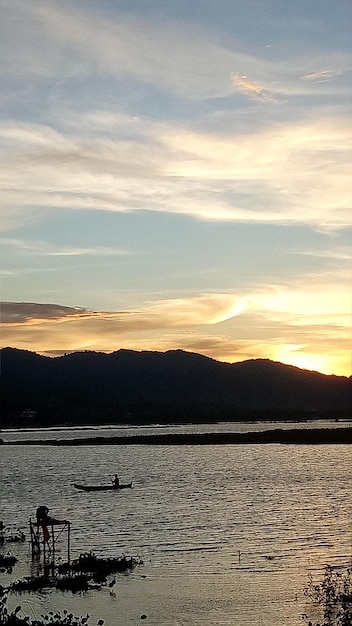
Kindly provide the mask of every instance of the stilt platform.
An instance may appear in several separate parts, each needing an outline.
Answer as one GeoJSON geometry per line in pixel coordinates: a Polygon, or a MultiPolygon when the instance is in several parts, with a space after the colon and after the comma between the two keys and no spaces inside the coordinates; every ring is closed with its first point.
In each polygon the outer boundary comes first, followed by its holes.
{"type": "Polygon", "coordinates": [[[31,547],[32,560],[37,559],[43,559],[43,563],[50,563],[54,565],[56,553],[59,549],[59,543],[66,543],[67,562],[70,562],[71,523],[67,520],[61,521],[50,518],[44,523],[39,523],[31,519],[29,520],[31,547]]]}

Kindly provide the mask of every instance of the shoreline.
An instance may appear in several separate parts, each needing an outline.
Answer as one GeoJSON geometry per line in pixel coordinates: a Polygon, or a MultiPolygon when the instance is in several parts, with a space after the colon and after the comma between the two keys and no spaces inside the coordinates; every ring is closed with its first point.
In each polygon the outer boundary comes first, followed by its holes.
{"type": "Polygon", "coordinates": [[[62,439],[7,441],[0,440],[0,445],[31,445],[64,446],[103,445],[227,445],[260,444],[312,445],[339,444],[352,444],[352,427],[333,429],[311,429],[307,430],[301,429],[275,429],[266,431],[237,433],[182,433],[101,437],[95,437],[68,439],[62,439]]]}

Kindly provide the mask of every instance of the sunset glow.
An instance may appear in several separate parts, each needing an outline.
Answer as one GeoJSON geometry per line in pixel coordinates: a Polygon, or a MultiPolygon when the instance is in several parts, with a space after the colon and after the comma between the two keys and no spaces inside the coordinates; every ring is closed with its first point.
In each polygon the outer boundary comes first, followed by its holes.
{"type": "Polygon", "coordinates": [[[76,350],[189,350],[231,363],[251,358],[266,358],[329,374],[351,376],[351,203],[352,199],[351,48],[349,26],[342,4],[332,3],[322,12],[318,0],[302,5],[284,1],[277,12],[271,2],[222,2],[178,3],[158,0],[152,3],[77,0],[73,5],[65,0],[16,0],[2,4],[2,59],[0,101],[1,287],[1,345],[54,355],[76,350]]]}

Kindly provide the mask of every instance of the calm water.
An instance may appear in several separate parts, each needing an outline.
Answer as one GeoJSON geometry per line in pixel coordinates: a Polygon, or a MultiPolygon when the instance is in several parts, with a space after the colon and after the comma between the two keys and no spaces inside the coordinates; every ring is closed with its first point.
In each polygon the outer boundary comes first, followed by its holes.
{"type": "MultiPolygon", "coordinates": [[[[139,555],[144,562],[129,575],[118,578],[114,596],[107,589],[76,595],[53,592],[37,596],[20,596],[16,599],[31,616],[66,607],[78,615],[89,613],[92,626],[100,616],[108,626],[136,625],[141,614],[147,614],[146,625],[225,626],[297,626],[302,623],[301,614],[308,611],[303,592],[310,571],[318,581],[325,564],[343,566],[351,563],[351,449],[348,445],[304,446],[261,445],[197,446],[94,446],[59,448],[40,446],[5,446],[0,449],[1,491],[0,495],[1,519],[25,530],[38,505],[47,504],[52,515],[72,522],[72,558],[89,549],[102,556],[139,555]],[[134,488],[117,493],[108,492],[92,493],[77,492],[72,486],[72,482],[107,483],[116,470],[124,483],[133,480],[134,488]]],[[[15,567],[13,577],[17,578],[30,574],[31,568],[29,547],[27,543],[7,545],[20,557],[21,564],[15,567]]],[[[0,582],[9,581],[8,575],[0,574],[0,582]]],[[[62,558],[67,557],[62,542],[62,558]]]]}

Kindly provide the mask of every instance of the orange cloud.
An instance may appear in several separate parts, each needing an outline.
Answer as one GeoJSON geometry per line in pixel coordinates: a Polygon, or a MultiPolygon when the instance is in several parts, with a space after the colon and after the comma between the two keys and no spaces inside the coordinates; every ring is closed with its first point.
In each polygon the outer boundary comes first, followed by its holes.
{"type": "Polygon", "coordinates": [[[140,334],[166,329],[218,324],[240,313],[245,305],[241,300],[231,294],[203,294],[196,297],[147,302],[137,310],[107,312],[103,311],[90,311],[84,308],[62,306],[54,304],[20,303],[2,303],[2,344],[38,351],[59,350],[65,351],[99,346],[103,350],[108,346],[115,346],[122,336],[140,334]]]}
{"type": "Polygon", "coordinates": [[[251,80],[246,76],[237,73],[235,74],[231,74],[231,78],[233,86],[239,91],[253,100],[266,103],[272,102],[270,103],[277,102],[274,98],[264,91],[261,87],[251,80]]]}

